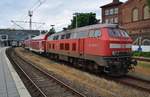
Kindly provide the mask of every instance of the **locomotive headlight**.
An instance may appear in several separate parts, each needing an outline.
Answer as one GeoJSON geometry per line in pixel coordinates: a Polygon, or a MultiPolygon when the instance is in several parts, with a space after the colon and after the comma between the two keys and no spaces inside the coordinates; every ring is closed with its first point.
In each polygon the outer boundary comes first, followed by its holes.
{"type": "Polygon", "coordinates": [[[112,55],[117,56],[115,55],[119,55],[119,51],[112,51],[112,55]]]}
{"type": "Polygon", "coordinates": [[[116,55],[116,51],[112,51],[112,55],[116,55]]]}

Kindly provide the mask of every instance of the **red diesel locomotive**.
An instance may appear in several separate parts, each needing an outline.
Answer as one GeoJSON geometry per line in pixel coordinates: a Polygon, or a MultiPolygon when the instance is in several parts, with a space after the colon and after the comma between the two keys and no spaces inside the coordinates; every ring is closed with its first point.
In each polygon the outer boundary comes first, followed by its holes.
{"type": "MultiPolygon", "coordinates": [[[[97,25],[93,25],[65,31],[59,32],[55,34],[50,35],[47,39],[46,37],[43,45],[44,49],[44,53],[51,57],[59,60],[63,60],[71,62],[73,65],[77,66],[91,70],[98,71],[102,71],[110,75],[115,76],[120,76],[124,75],[131,69],[136,65],[136,61],[132,60],[131,55],[132,55],[131,48],[132,44],[132,40],[125,31],[126,30],[121,29],[115,24],[95,24],[97,25]]],[[[32,42],[31,44],[34,46],[32,42]]],[[[38,48],[36,49],[40,49],[42,48],[38,48]]]]}

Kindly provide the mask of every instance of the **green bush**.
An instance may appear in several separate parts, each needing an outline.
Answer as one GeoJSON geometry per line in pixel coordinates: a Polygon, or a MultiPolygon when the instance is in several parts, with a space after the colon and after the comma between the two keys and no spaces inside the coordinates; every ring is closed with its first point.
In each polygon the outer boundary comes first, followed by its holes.
{"type": "Polygon", "coordinates": [[[135,51],[134,53],[133,51],[133,56],[142,57],[150,57],[150,52],[143,52],[135,51]]]}

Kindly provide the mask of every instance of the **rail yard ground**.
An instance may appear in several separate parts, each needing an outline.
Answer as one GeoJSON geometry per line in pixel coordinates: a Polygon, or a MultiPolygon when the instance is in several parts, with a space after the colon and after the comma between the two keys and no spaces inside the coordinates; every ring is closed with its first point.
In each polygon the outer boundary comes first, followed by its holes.
{"type": "MultiPolygon", "coordinates": [[[[57,76],[59,78],[64,79],[64,81],[68,81],[69,84],[81,91],[85,91],[94,97],[98,97],[93,95],[98,95],[99,95],[103,97],[150,97],[150,93],[138,90],[135,89],[121,84],[117,83],[116,82],[107,80],[103,78],[98,77],[94,75],[90,74],[86,72],[81,71],[74,68],[72,68],[62,64],[60,66],[60,64],[50,60],[49,59],[38,55],[26,50],[22,48],[16,48],[15,50],[18,54],[26,59],[26,60],[31,61],[37,65],[41,66],[42,68],[46,69],[50,72],[57,76]]],[[[135,72],[140,73],[143,75],[148,76],[150,76],[150,67],[148,62],[139,62],[139,65],[136,67],[135,72]]]]}
{"type": "Polygon", "coordinates": [[[135,71],[134,72],[130,72],[129,74],[136,77],[142,78],[148,80],[150,80],[150,62],[140,61],[138,61],[138,65],[135,67],[135,71]]]}
{"type": "Polygon", "coordinates": [[[135,70],[137,70],[135,72],[141,73],[150,77],[150,62],[138,61],[138,65],[135,70]]]}

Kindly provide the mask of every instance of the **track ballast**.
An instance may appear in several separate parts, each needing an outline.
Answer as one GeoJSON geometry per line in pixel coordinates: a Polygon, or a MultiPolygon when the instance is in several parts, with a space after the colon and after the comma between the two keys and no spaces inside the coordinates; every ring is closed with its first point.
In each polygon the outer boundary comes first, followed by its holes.
{"type": "Polygon", "coordinates": [[[67,85],[63,82],[59,80],[53,76],[46,72],[42,69],[38,67],[33,64],[29,63],[16,54],[12,49],[8,49],[7,51],[7,55],[15,68],[21,78],[29,91],[32,97],[86,97],[85,95],[79,92],[67,85]]]}

